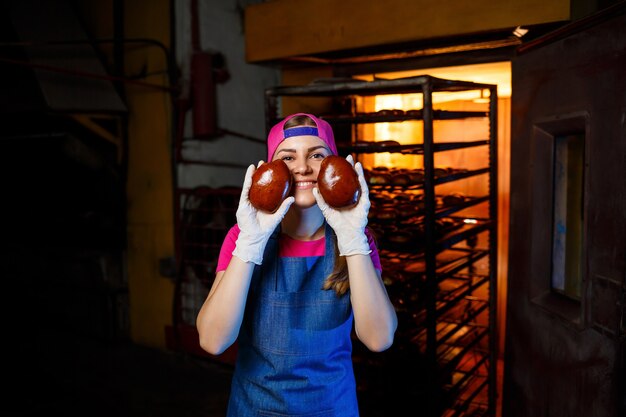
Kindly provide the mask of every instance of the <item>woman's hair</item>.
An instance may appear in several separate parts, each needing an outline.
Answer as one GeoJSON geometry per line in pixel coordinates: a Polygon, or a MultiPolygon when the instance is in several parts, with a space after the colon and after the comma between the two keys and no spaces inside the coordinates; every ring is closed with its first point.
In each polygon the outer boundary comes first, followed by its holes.
{"type": "MultiPolygon", "coordinates": [[[[347,263],[344,256],[340,256],[337,245],[336,236],[332,233],[332,238],[334,239],[335,255],[335,259],[332,272],[326,279],[323,285],[323,290],[334,290],[338,296],[344,295],[349,288],[347,263]]],[[[315,122],[312,119],[305,115],[297,115],[287,121],[284,125],[284,129],[301,126],[316,126],[315,122]]],[[[330,238],[327,235],[326,238],[330,238]]]]}
{"type": "Polygon", "coordinates": [[[285,122],[284,127],[284,129],[301,126],[306,126],[317,127],[314,121],[309,117],[305,115],[296,115],[285,122]]]}
{"type": "MultiPolygon", "coordinates": [[[[332,273],[326,278],[323,287],[324,290],[328,290],[333,289],[339,297],[346,293],[349,288],[348,271],[345,256],[340,256],[335,235],[333,233],[333,237],[335,245],[335,260],[332,273]]],[[[376,237],[372,230],[368,228],[369,233],[372,239],[376,242],[376,237]]]]}
{"type": "Polygon", "coordinates": [[[347,263],[345,257],[346,256],[340,256],[335,234],[332,234],[332,238],[334,239],[335,255],[333,270],[329,276],[325,280],[322,288],[325,290],[334,290],[339,297],[343,295],[349,290],[349,284],[347,263]]]}

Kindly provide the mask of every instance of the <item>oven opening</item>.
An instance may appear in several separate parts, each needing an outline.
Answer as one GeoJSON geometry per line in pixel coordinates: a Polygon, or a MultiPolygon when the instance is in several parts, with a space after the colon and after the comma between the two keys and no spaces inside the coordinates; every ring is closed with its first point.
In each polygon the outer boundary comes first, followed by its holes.
{"type": "MultiPolygon", "coordinates": [[[[498,96],[497,133],[497,210],[498,214],[497,235],[498,239],[497,260],[497,306],[496,310],[498,358],[497,391],[501,393],[504,350],[507,284],[509,202],[511,66],[510,62],[495,62],[491,63],[360,75],[355,77],[365,81],[406,78],[421,75],[428,75],[439,78],[497,85],[498,96]]],[[[369,183],[403,181],[406,175],[424,175],[424,155],[406,153],[378,152],[359,154],[358,158],[371,176],[369,183]]],[[[400,122],[361,124],[354,127],[352,133],[353,144],[364,142],[376,142],[383,150],[385,146],[423,144],[423,120],[408,120],[400,122]]],[[[357,113],[395,116],[423,110],[423,93],[409,94],[393,94],[358,97],[354,104],[357,113]]],[[[468,118],[455,120],[433,120],[433,140],[438,143],[468,141],[479,141],[489,137],[489,126],[478,118],[468,118]]],[[[467,172],[478,171],[489,165],[489,154],[479,147],[470,147],[460,150],[434,153],[435,175],[462,171],[467,172]]],[[[446,92],[435,92],[432,97],[433,111],[466,112],[489,112],[489,90],[478,89],[470,91],[446,92]]],[[[484,198],[489,192],[489,176],[487,171],[482,175],[469,176],[463,180],[437,184],[435,191],[437,202],[443,205],[453,199],[465,199],[484,198]]],[[[473,205],[454,214],[466,223],[489,217],[489,200],[485,199],[482,203],[473,205]]],[[[488,233],[480,233],[475,240],[468,240],[456,246],[463,249],[484,248],[489,246],[488,233]]],[[[474,263],[470,272],[479,275],[489,273],[489,258],[485,256],[474,263]]],[[[488,286],[483,286],[472,295],[488,299],[488,286]]],[[[477,317],[477,323],[486,325],[488,319],[486,312],[477,317]]],[[[423,198],[423,190],[415,189],[413,199],[423,198]]],[[[405,231],[393,234],[392,239],[400,239],[405,231]]],[[[487,348],[485,339],[484,343],[478,344],[477,349],[487,348]]],[[[471,368],[474,364],[470,359],[465,366],[471,368]]],[[[394,209],[397,213],[401,207],[395,205],[394,209]]],[[[375,209],[378,202],[372,201],[375,209]]]]}

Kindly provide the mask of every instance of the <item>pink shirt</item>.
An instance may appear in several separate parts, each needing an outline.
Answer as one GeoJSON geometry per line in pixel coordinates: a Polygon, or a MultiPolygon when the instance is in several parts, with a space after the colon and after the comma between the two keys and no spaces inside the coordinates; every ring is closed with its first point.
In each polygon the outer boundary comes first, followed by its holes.
{"type": "MultiPolygon", "coordinates": [[[[281,234],[279,238],[279,256],[284,257],[307,257],[324,256],[325,252],[325,237],[312,241],[302,241],[293,239],[285,234],[281,234]]],[[[232,253],[235,248],[236,241],[240,232],[238,226],[234,225],[227,234],[222,245],[219,256],[216,272],[224,271],[232,258],[232,253]]],[[[366,233],[371,251],[370,256],[375,269],[382,271],[379,255],[373,238],[366,228],[366,233]]]]}

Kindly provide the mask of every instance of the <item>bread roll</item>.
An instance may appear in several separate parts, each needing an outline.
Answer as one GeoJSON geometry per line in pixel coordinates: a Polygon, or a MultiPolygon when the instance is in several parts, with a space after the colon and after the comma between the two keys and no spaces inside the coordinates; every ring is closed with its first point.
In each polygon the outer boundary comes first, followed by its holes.
{"type": "Polygon", "coordinates": [[[271,162],[265,163],[258,167],[252,176],[252,182],[249,194],[250,203],[258,210],[271,213],[275,212],[291,191],[293,180],[290,172],[285,162],[279,159],[271,162]]]}
{"type": "Polygon", "coordinates": [[[332,155],[327,157],[321,162],[317,183],[320,193],[328,205],[334,208],[344,208],[352,206],[356,204],[360,198],[361,190],[357,174],[352,165],[345,159],[339,156],[332,155]]]}

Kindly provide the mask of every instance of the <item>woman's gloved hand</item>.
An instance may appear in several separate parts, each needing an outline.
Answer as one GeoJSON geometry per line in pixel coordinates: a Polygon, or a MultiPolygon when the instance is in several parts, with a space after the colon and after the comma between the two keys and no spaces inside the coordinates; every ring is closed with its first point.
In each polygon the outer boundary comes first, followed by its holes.
{"type": "MultiPolygon", "coordinates": [[[[242,189],[239,205],[236,213],[237,223],[240,231],[233,254],[245,262],[252,262],[258,265],[261,265],[266,244],[273,232],[284,217],[289,208],[294,201],[294,196],[286,198],[276,212],[270,214],[258,210],[253,207],[249,200],[249,193],[252,183],[252,176],[256,169],[255,165],[250,165],[246,173],[242,189]]],[[[264,162],[260,161],[258,167],[264,162]]]]}
{"type": "Polygon", "coordinates": [[[364,176],[362,165],[358,161],[355,166],[352,156],[348,155],[345,159],[355,168],[361,188],[361,195],[357,204],[353,207],[345,209],[335,209],[329,206],[324,200],[317,188],[313,188],[313,193],[322,212],[327,222],[333,229],[337,237],[337,241],[340,255],[345,256],[359,254],[368,255],[371,251],[365,231],[368,220],[368,212],[370,207],[369,192],[364,176]]]}

